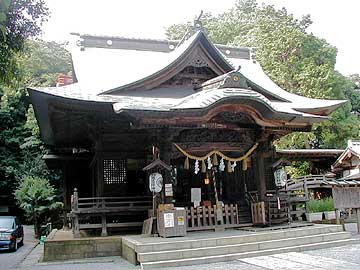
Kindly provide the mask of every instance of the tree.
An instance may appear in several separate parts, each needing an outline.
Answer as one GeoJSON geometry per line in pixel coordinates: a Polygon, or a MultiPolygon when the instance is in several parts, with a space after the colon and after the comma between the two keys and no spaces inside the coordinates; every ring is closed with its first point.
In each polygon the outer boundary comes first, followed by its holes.
{"type": "MultiPolygon", "coordinates": [[[[276,147],[305,148],[321,148],[344,147],[346,143],[346,138],[358,138],[359,119],[351,111],[358,106],[357,97],[353,90],[354,86],[350,80],[335,70],[337,49],[321,39],[306,31],[312,22],[309,15],[297,19],[284,8],[278,10],[273,6],[264,4],[260,5],[254,0],[239,0],[233,8],[217,16],[206,14],[202,20],[210,38],[217,43],[241,46],[254,47],[255,57],[269,77],[285,90],[301,95],[314,98],[340,99],[350,98],[351,104],[346,105],[331,115],[330,120],[314,126],[312,132],[306,133],[291,133],[275,143],[276,147]]],[[[188,29],[190,23],[186,24],[173,25],[168,28],[166,33],[169,39],[180,39],[188,29]]]]}
{"type": "Polygon", "coordinates": [[[358,116],[360,116],[360,78],[359,74],[353,74],[349,76],[349,81],[352,85],[352,87],[349,87],[345,92],[346,97],[350,100],[352,108],[352,112],[358,116]]]}
{"type": "Polygon", "coordinates": [[[34,222],[35,237],[39,237],[39,220],[40,216],[48,211],[52,211],[56,209],[60,208],[64,205],[60,202],[57,203],[54,188],[50,185],[49,180],[35,177],[25,177],[16,190],[14,194],[17,201],[19,205],[25,212],[28,218],[34,222]]]}
{"type": "Polygon", "coordinates": [[[36,41],[28,40],[25,44],[23,53],[18,57],[17,61],[19,66],[21,78],[25,85],[40,87],[46,87],[55,86],[58,78],[60,74],[70,74],[72,69],[71,55],[64,47],[67,45],[54,42],[50,42],[39,40],[36,41]]]}
{"type": "Polygon", "coordinates": [[[45,4],[44,0],[2,0],[0,3],[0,32],[1,30],[0,39],[0,82],[8,84],[12,83],[14,78],[18,78],[17,54],[23,50],[25,41],[29,38],[37,36],[41,31],[41,26],[49,14],[48,10],[45,4]]]}
{"type": "MultiPolygon", "coordinates": [[[[26,176],[36,177],[49,179],[52,184],[56,185],[60,176],[53,171],[49,171],[42,157],[47,151],[40,138],[40,134],[32,106],[28,103],[27,92],[24,85],[41,86],[55,86],[58,75],[62,73],[68,74],[72,70],[70,55],[61,44],[57,44],[53,42],[37,41],[27,41],[24,46],[25,52],[16,56],[19,69],[19,76],[18,80],[13,80],[13,85],[0,87],[3,92],[0,103],[0,195],[8,195],[10,191],[14,191],[17,187],[19,182],[26,176]]],[[[13,199],[10,195],[8,199],[8,203],[13,204],[13,199]]]]}

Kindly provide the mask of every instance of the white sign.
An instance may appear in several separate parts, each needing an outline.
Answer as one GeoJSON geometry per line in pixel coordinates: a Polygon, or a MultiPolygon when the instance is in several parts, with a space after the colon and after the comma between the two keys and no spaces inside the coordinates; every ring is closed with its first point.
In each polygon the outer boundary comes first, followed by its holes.
{"type": "Polygon", "coordinates": [[[193,202],[195,207],[199,206],[201,201],[201,188],[191,188],[191,202],[193,202]]]}
{"type": "Polygon", "coordinates": [[[164,213],[164,227],[166,228],[170,228],[174,227],[174,213],[164,213]]]}
{"type": "Polygon", "coordinates": [[[285,186],[287,178],[286,173],[284,169],[285,168],[281,168],[279,169],[278,169],[274,172],[275,184],[277,187],[281,187],[285,186]]]}
{"type": "Polygon", "coordinates": [[[161,174],[159,173],[151,173],[149,177],[149,187],[150,191],[158,193],[162,190],[163,180],[163,178],[161,174]]]}
{"type": "Polygon", "coordinates": [[[165,196],[170,197],[174,196],[173,195],[173,190],[171,182],[170,184],[165,184],[165,196]]]}

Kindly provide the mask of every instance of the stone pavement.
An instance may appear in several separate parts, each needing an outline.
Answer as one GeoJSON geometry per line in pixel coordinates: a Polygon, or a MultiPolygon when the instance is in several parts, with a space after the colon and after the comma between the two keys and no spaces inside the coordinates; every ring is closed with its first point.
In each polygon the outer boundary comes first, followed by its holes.
{"type": "Polygon", "coordinates": [[[15,252],[4,251],[0,251],[0,270],[4,270],[13,269],[17,267],[31,252],[36,244],[37,244],[37,240],[35,239],[33,234],[34,232],[33,226],[25,225],[24,226],[24,244],[23,246],[19,246],[18,250],[15,252]]]}
{"type": "MultiPolygon", "coordinates": [[[[182,267],[175,267],[163,269],[164,270],[206,270],[210,269],[215,270],[271,270],[275,269],[284,270],[296,269],[301,270],[310,269],[314,270],[327,269],[360,269],[360,244],[354,245],[311,251],[285,253],[275,255],[247,258],[229,262],[217,263],[209,265],[198,265],[182,267]]],[[[49,263],[37,263],[33,264],[28,262],[28,258],[19,266],[20,270],[90,270],[94,269],[119,270],[137,270],[141,267],[131,265],[119,257],[111,257],[79,260],[63,262],[49,263]]],[[[34,252],[41,256],[41,245],[38,245],[34,252]]]]}
{"type": "MultiPolygon", "coordinates": [[[[360,235],[356,234],[356,224],[346,224],[346,229],[352,232],[354,238],[359,239],[359,244],[316,250],[301,252],[294,252],[265,256],[250,258],[246,258],[229,262],[216,263],[209,265],[207,264],[182,267],[163,268],[163,270],[248,270],[271,270],[275,269],[284,270],[296,269],[300,270],[341,269],[360,269],[360,235]]],[[[18,264],[14,269],[27,270],[90,270],[94,269],[115,270],[139,270],[141,267],[131,265],[120,257],[111,257],[88,259],[78,260],[63,262],[41,263],[38,262],[42,255],[43,249],[43,245],[37,245],[22,263],[18,264]]],[[[0,263],[0,270],[4,270],[9,268],[2,268],[0,263]]]]}

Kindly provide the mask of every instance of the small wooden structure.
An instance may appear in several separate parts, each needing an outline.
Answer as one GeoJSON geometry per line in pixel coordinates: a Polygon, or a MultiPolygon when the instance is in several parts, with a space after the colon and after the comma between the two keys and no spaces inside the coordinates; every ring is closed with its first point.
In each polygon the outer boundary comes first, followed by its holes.
{"type": "Polygon", "coordinates": [[[338,212],[342,209],[350,209],[355,210],[357,218],[357,223],[358,233],[360,233],[360,180],[359,182],[351,184],[349,184],[345,186],[341,186],[337,184],[333,186],[333,195],[335,207],[336,217],[337,224],[340,224],[340,212],[338,212]]]}
{"type": "Polygon", "coordinates": [[[289,197],[288,203],[289,203],[290,214],[293,219],[297,219],[301,217],[306,211],[306,202],[313,198],[314,194],[319,191],[325,192],[329,196],[331,196],[331,190],[332,186],[329,181],[334,179],[325,175],[307,175],[299,177],[288,179],[285,186],[281,191],[286,192],[289,197]]]}
{"type": "Polygon", "coordinates": [[[266,223],[266,214],[265,203],[263,202],[258,202],[256,203],[252,203],[251,205],[252,219],[252,223],[255,225],[265,225],[266,223]]]}

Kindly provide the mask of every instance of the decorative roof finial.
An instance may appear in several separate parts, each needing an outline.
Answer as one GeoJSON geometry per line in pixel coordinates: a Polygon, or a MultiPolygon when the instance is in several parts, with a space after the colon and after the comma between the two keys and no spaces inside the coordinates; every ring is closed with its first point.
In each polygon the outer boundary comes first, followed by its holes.
{"type": "Polygon", "coordinates": [[[179,46],[184,43],[183,42],[189,38],[195,33],[198,31],[203,31],[204,33],[204,29],[201,20],[201,18],[203,14],[203,10],[201,10],[200,15],[196,18],[194,20],[194,25],[189,27],[187,31],[180,41],[177,45],[176,47],[180,47],[179,46]]]}
{"type": "Polygon", "coordinates": [[[194,24],[193,26],[194,30],[203,30],[203,26],[201,20],[201,18],[203,14],[203,10],[202,9],[197,19],[194,20],[194,24]]]}

